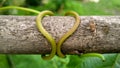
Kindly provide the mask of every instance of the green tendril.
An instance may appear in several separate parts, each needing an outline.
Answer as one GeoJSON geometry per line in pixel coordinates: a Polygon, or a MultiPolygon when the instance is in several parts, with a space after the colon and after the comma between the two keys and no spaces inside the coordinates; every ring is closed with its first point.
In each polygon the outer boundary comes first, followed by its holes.
{"type": "Polygon", "coordinates": [[[4,10],[11,9],[17,9],[26,11],[31,12],[38,14],[41,12],[38,11],[33,9],[21,7],[15,6],[9,6],[5,7],[0,7],[0,10],[4,10]]]}
{"type": "Polygon", "coordinates": [[[86,53],[88,54],[83,54],[79,56],[82,57],[97,57],[101,59],[103,61],[105,61],[105,57],[101,54],[97,53],[86,53]]]}
{"type": "Polygon", "coordinates": [[[65,56],[61,51],[61,46],[66,39],[75,32],[75,31],[78,27],[80,23],[79,13],[78,15],[77,13],[73,11],[70,11],[65,14],[66,15],[72,15],[75,19],[76,22],[75,23],[71,29],[61,37],[62,38],[58,41],[57,46],[57,55],[60,57],[65,57],[65,56]]]}
{"type": "Polygon", "coordinates": [[[50,11],[43,11],[39,13],[36,19],[36,23],[37,27],[39,30],[46,38],[51,44],[51,49],[52,47],[51,51],[52,50],[50,54],[48,56],[42,55],[42,58],[46,60],[52,59],[56,53],[56,43],[52,36],[44,29],[41,22],[42,18],[46,15],[52,15],[54,14],[50,11]]]}

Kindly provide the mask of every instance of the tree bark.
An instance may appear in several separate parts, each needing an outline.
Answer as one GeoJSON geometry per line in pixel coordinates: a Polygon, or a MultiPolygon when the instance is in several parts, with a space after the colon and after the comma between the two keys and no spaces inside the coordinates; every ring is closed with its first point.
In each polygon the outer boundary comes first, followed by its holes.
{"type": "MultiPolygon", "coordinates": [[[[62,52],[66,54],[73,54],[88,53],[92,52],[103,53],[119,53],[120,51],[120,16],[81,16],[80,19],[81,19],[81,23],[78,28],[63,44],[61,48],[62,48],[62,52]],[[95,24],[95,28],[93,30],[90,24],[92,20],[95,24]]],[[[51,46],[49,42],[46,39],[38,30],[35,23],[35,16],[0,16],[0,53],[7,54],[41,54],[50,53],[51,51],[51,46]]],[[[64,33],[65,34],[74,24],[75,20],[73,17],[67,16],[52,16],[48,17],[44,17],[42,21],[42,23],[46,30],[53,36],[57,43],[64,33]]]]}

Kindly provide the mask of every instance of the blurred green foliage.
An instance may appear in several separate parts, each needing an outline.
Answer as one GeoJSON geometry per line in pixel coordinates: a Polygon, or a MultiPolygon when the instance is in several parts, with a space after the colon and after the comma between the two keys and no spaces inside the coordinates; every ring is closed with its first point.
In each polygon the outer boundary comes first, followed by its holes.
{"type": "MultiPolygon", "coordinates": [[[[80,58],[79,56],[71,55],[73,56],[68,56],[65,58],[54,57],[52,60],[46,61],[42,59],[41,59],[40,55],[5,55],[1,54],[0,57],[0,68],[120,68],[120,54],[104,54],[106,60],[107,61],[103,62],[98,58],[94,57],[84,57],[80,58]]],[[[55,12],[56,15],[62,15],[67,11],[72,10],[77,12],[81,15],[119,15],[120,9],[120,0],[100,0],[100,2],[99,3],[89,2],[85,2],[87,3],[80,1],[82,0],[0,0],[0,7],[9,6],[11,5],[25,7],[30,8],[41,11],[46,10],[50,10],[54,12],[55,12]]],[[[2,15],[8,15],[12,14],[17,15],[34,15],[33,13],[21,11],[22,10],[10,9],[12,10],[8,10],[0,11],[1,16],[2,15]]]]}
{"type": "MultiPolygon", "coordinates": [[[[83,3],[85,2],[81,2],[81,0],[0,0],[0,7],[12,5],[16,6],[20,6],[30,8],[41,11],[44,10],[50,10],[55,12],[57,16],[58,15],[61,15],[67,11],[72,10],[77,12],[81,15],[119,15],[120,10],[119,6],[120,8],[120,0],[100,0],[100,2],[99,3],[89,2],[83,3]]],[[[1,10],[1,14],[11,14],[22,15],[34,15],[34,14],[27,12],[17,10],[13,9],[5,11],[3,11],[3,13],[2,12],[1,10]]]]}

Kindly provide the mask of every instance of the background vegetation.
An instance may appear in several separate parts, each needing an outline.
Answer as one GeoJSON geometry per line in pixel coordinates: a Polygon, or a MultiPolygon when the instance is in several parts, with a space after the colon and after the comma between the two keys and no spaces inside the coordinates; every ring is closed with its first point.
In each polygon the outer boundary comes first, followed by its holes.
{"type": "MultiPolygon", "coordinates": [[[[72,56],[68,55],[67,57],[63,59],[61,58],[55,57],[51,60],[47,61],[45,61],[42,59],[41,59],[40,55],[7,55],[1,54],[0,57],[0,68],[120,68],[120,54],[104,54],[106,60],[107,61],[103,62],[98,58],[94,57],[86,57],[80,58],[79,56],[73,55],[72,56]]],[[[35,9],[40,11],[45,10],[50,10],[56,13],[56,15],[60,15],[64,14],[64,12],[71,10],[73,10],[77,12],[81,15],[119,15],[120,13],[120,0],[100,0],[100,2],[99,3],[91,2],[83,2],[80,0],[0,0],[0,7],[8,6],[12,5],[16,6],[20,6],[35,9]]],[[[12,9],[8,10],[0,11],[0,14],[3,15],[36,15],[34,14],[29,12],[25,12],[20,10],[12,9]]]]}

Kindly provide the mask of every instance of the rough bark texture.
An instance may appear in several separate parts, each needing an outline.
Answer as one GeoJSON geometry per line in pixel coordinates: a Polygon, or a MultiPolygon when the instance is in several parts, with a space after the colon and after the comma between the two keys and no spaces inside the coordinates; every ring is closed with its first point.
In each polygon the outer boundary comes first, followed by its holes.
{"type": "MultiPolygon", "coordinates": [[[[81,24],[80,24],[78,29],[63,43],[62,47],[62,51],[67,54],[76,54],[92,52],[105,53],[116,53],[120,52],[120,16],[82,16],[80,17],[81,21],[81,24]],[[91,31],[90,26],[89,24],[91,20],[94,20],[94,22],[96,25],[96,31],[91,31]]],[[[46,39],[38,30],[36,27],[35,20],[36,17],[34,16],[0,16],[0,53],[11,54],[37,54],[50,53],[51,51],[51,46],[49,42],[46,39]]],[[[51,17],[47,17],[43,18],[43,22],[42,20],[43,25],[48,32],[55,38],[56,42],[60,39],[62,35],[66,32],[73,26],[75,21],[73,17],[65,16],[67,17],[59,16],[49,16],[51,17]]]]}

